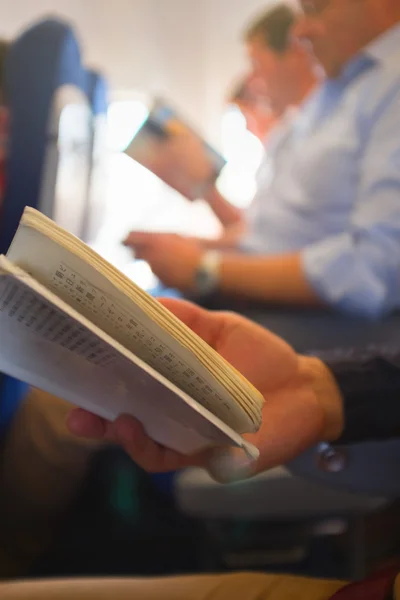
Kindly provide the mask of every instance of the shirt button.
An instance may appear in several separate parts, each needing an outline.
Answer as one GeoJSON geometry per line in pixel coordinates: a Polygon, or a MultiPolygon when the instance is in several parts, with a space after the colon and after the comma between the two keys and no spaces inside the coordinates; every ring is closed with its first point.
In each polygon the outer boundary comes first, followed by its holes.
{"type": "Polygon", "coordinates": [[[342,449],[335,448],[327,444],[321,444],[318,449],[317,454],[317,465],[319,469],[327,473],[339,473],[345,470],[348,464],[348,456],[346,452],[342,449]]]}

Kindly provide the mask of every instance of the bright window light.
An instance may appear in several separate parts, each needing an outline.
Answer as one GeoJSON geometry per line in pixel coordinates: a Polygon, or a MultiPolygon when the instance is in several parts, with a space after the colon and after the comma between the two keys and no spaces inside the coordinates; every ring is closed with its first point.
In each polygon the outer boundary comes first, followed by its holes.
{"type": "Polygon", "coordinates": [[[227,165],[219,178],[218,185],[220,192],[238,207],[245,208],[251,203],[256,191],[256,174],[261,162],[264,151],[262,143],[247,129],[245,120],[240,110],[232,106],[227,108],[222,119],[222,150],[227,161],[227,165]]]}
{"type": "MultiPolygon", "coordinates": [[[[144,289],[154,288],[156,280],[148,265],[142,261],[134,261],[132,255],[122,244],[130,230],[165,231],[210,237],[218,235],[220,226],[206,203],[202,201],[191,203],[164,184],[151,173],[127,156],[123,152],[148,115],[148,106],[138,98],[130,101],[118,101],[111,104],[108,113],[108,147],[112,151],[109,157],[108,170],[107,202],[103,224],[93,244],[96,250],[144,289]]],[[[255,193],[256,185],[255,176],[263,154],[263,147],[260,141],[247,130],[245,120],[238,109],[229,106],[222,118],[222,151],[228,162],[218,181],[218,188],[234,205],[245,208],[249,205],[255,193]]]]}
{"type": "Polygon", "coordinates": [[[92,244],[96,251],[127,275],[144,289],[154,288],[156,280],[148,265],[140,261],[134,261],[132,254],[121,244],[131,230],[163,231],[210,237],[219,233],[219,225],[209,208],[204,202],[189,202],[176,192],[168,187],[149,171],[130,158],[123,152],[147,116],[148,109],[145,103],[138,99],[130,101],[118,101],[111,104],[108,114],[107,134],[108,146],[111,151],[108,161],[108,182],[106,194],[107,198],[103,223],[92,244]]]}
{"type": "Polygon", "coordinates": [[[113,102],[110,106],[108,112],[108,146],[111,151],[118,152],[123,152],[127,147],[147,117],[149,112],[147,106],[142,102],[138,100],[132,101],[123,101],[113,102]]]}
{"type": "Polygon", "coordinates": [[[142,288],[146,290],[150,290],[156,288],[158,281],[151,269],[149,265],[145,261],[139,260],[131,260],[125,267],[122,271],[134,282],[142,288]]]}

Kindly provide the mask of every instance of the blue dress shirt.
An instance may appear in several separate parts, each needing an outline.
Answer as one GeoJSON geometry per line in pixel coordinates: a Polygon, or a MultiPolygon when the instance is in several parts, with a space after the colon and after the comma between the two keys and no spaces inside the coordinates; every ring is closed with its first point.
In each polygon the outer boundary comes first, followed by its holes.
{"type": "Polygon", "coordinates": [[[319,295],[331,305],[340,310],[375,317],[400,307],[400,25],[396,25],[368,46],[347,65],[340,77],[326,81],[305,104],[296,118],[276,131],[268,143],[266,157],[259,174],[259,190],[249,213],[249,233],[242,243],[242,249],[247,252],[265,254],[301,252],[306,277],[319,295]]]}

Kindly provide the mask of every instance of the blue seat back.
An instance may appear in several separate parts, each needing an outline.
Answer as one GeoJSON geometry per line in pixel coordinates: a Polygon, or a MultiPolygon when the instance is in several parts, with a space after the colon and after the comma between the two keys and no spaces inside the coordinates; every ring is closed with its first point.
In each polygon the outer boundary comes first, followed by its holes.
{"type": "Polygon", "coordinates": [[[9,154],[7,164],[7,182],[2,220],[0,224],[0,252],[6,252],[14,234],[25,206],[38,207],[41,193],[47,146],[49,142],[49,127],[54,95],[61,86],[71,85],[85,91],[85,77],[81,66],[79,46],[73,31],[67,24],[56,20],[46,20],[32,27],[20,36],[10,47],[4,66],[4,81],[6,94],[12,117],[10,136],[9,154]]]}
{"type": "Polygon", "coordinates": [[[88,70],[86,73],[86,84],[87,94],[94,116],[102,115],[106,115],[108,108],[108,87],[104,76],[99,72],[92,70],[88,70]]]}
{"type": "MultiPolygon", "coordinates": [[[[25,206],[39,207],[43,176],[49,139],[49,125],[53,104],[53,98],[59,88],[67,84],[85,90],[84,74],[81,67],[79,47],[73,31],[68,24],[55,20],[47,20],[34,25],[14,41],[8,50],[4,64],[4,89],[11,115],[11,121],[8,154],[6,162],[6,186],[0,224],[0,253],[6,253],[16,230],[25,206]]],[[[0,434],[6,430],[27,390],[27,385],[3,375],[0,379],[0,434]]]]}

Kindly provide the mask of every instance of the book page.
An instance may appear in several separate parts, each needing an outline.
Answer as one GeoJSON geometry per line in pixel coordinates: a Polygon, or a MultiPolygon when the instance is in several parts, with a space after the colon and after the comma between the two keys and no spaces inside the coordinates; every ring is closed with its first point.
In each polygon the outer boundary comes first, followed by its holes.
{"type": "Polygon", "coordinates": [[[180,452],[189,454],[211,445],[237,445],[253,452],[253,448],[245,443],[240,436],[171,383],[50,292],[18,269],[14,276],[9,273],[14,269],[3,256],[0,262],[0,370],[8,374],[65,399],[110,420],[122,414],[131,414],[140,420],[149,434],[155,441],[180,452]]]}
{"type": "Polygon", "coordinates": [[[254,423],[235,402],[225,388],[200,362],[194,354],[185,348],[149,317],[145,312],[122,293],[104,276],[78,256],[66,250],[39,232],[29,227],[20,226],[8,254],[9,259],[27,272],[84,316],[152,367],[239,433],[254,431],[254,423]]]}

